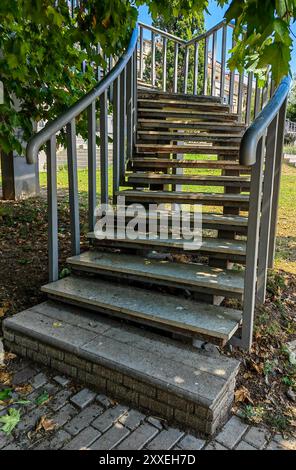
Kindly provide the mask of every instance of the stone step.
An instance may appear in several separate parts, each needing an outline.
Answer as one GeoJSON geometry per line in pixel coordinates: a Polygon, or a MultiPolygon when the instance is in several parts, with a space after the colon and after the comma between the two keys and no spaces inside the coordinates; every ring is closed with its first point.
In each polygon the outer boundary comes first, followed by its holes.
{"type": "Polygon", "coordinates": [[[123,196],[127,202],[158,203],[168,203],[191,204],[199,204],[213,206],[232,206],[239,207],[242,209],[248,209],[249,203],[249,195],[245,194],[217,193],[208,193],[190,192],[174,191],[130,190],[124,190],[116,193],[117,196],[123,196]]]}
{"type": "Polygon", "coordinates": [[[51,367],[113,398],[143,409],[170,422],[191,429],[209,434],[215,433],[225,422],[228,418],[234,395],[235,379],[239,365],[238,361],[223,355],[212,356],[206,352],[147,330],[143,330],[96,313],[92,313],[80,308],[71,307],[65,304],[48,301],[4,320],[3,327],[5,345],[8,350],[51,367]]]}
{"type": "Polygon", "coordinates": [[[51,298],[109,315],[114,315],[121,319],[126,319],[155,327],[160,329],[196,338],[208,340],[223,347],[237,330],[241,321],[241,311],[231,309],[193,301],[170,295],[156,292],[131,286],[123,285],[92,278],[72,275],[42,287],[42,291],[48,294],[51,298]]]}
{"type": "Polygon", "coordinates": [[[117,236],[101,239],[97,239],[94,232],[88,233],[88,237],[96,246],[117,248],[140,249],[149,251],[154,250],[167,253],[176,252],[184,253],[184,242],[186,242],[186,248],[185,253],[189,254],[192,253],[196,254],[197,253],[207,256],[211,256],[215,258],[227,259],[243,263],[245,262],[246,250],[246,242],[241,240],[233,240],[203,237],[200,245],[194,240],[188,240],[172,238],[170,235],[166,238],[161,238],[159,235],[154,238],[149,238],[149,235],[143,234],[143,237],[134,240],[129,238],[115,237],[117,236]]]}
{"type": "Polygon", "coordinates": [[[161,158],[139,157],[135,157],[130,161],[132,168],[143,168],[147,169],[162,168],[186,168],[209,169],[233,170],[240,171],[250,171],[248,166],[241,165],[235,161],[227,160],[183,160],[177,160],[161,158]]]}
{"type": "Polygon", "coordinates": [[[245,176],[226,176],[198,175],[184,174],[180,175],[166,174],[162,174],[151,172],[136,172],[138,173],[127,174],[127,185],[132,184],[136,185],[139,184],[150,184],[148,185],[159,184],[193,185],[202,186],[224,186],[239,187],[246,190],[250,188],[250,179],[245,176]]]}
{"type": "Polygon", "coordinates": [[[183,263],[164,260],[158,260],[152,257],[145,257],[120,253],[103,253],[99,251],[88,251],[80,255],[68,258],[69,265],[76,270],[80,270],[102,275],[123,279],[135,280],[147,283],[151,283],[191,290],[198,292],[206,292],[212,295],[242,298],[244,286],[244,273],[230,270],[225,270],[195,263],[183,263]]]}

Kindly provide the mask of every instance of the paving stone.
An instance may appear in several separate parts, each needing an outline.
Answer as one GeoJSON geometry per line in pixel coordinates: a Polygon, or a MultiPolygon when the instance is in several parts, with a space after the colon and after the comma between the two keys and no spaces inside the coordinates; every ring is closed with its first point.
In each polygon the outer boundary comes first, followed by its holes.
{"type": "Polygon", "coordinates": [[[14,385],[19,385],[24,383],[28,383],[32,377],[36,375],[36,371],[32,368],[30,367],[26,367],[16,372],[13,378],[12,383],[14,385]]]}
{"type": "Polygon", "coordinates": [[[64,376],[60,376],[58,375],[54,377],[53,376],[53,380],[56,382],[60,385],[64,387],[68,385],[70,383],[70,379],[64,376]]]}
{"type": "Polygon", "coordinates": [[[12,438],[13,440],[12,436],[6,435],[5,434],[1,432],[0,435],[0,449],[4,447],[5,446],[9,445],[10,442],[11,444],[12,438]]]}
{"type": "Polygon", "coordinates": [[[121,416],[127,412],[128,408],[124,406],[120,405],[117,405],[116,407],[106,410],[105,412],[92,422],[92,426],[99,430],[103,432],[107,431],[114,423],[118,421],[121,416]]]}
{"type": "Polygon", "coordinates": [[[36,407],[36,408],[23,416],[21,420],[18,424],[16,428],[17,433],[18,432],[27,432],[34,429],[40,417],[46,414],[44,407],[36,407]]]}
{"type": "Polygon", "coordinates": [[[33,448],[35,449],[33,450],[58,450],[70,440],[72,436],[70,434],[63,430],[58,430],[51,439],[45,440],[37,446],[33,448]]]}
{"type": "Polygon", "coordinates": [[[65,428],[70,434],[74,436],[76,435],[85,428],[97,417],[103,413],[103,409],[100,405],[96,404],[92,404],[86,408],[74,417],[65,427],[65,428]]]}
{"type": "Polygon", "coordinates": [[[251,445],[257,448],[258,449],[263,449],[267,441],[269,435],[268,431],[262,428],[258,428],[253,426],[251,426],[249,430],[247,432],[244,437],[244,441],[248,442],[251,445]]]}
{"type": "Polygon", "coordinates": [[[243,440],[241,440],[235,449],[236,450],[259,450],[257,449],[253,446],[243,440]]]}
{"type": "Polygon", "coordinates": [[[83,450],[88,448],[89,447],[98,439],[101,434],[98,430],[91,427],[87,427],[63,447],[64,450],[83,450]]]}
{"type": "Polygon", "coordinates": [[[151,425],[146,422],[142,424],[125,439],[121,443],[115,450],[140,450],[154,437],[159,433],[158,429],[151,425]]]}
{"type": "Polygon", "coordinates": [[[228,449],[224,446],[220,444],[220,443],[216,441],[213,441],[211,442],[206,446],[204,450],[230,450],[228,449]]]}
{"type": "Polygon", "coordinates": [[[103,407],[108,408],[111,406],[111,402],[110,400],[106,395],[102,394],[98,394],[96,397],[96,401],[98,401],[103,407]]]}
{"type": "Polygon", "coordinates": [[[96,393],[86,388],[84,388],[70,399],[71,402],[81,409],[83,409],[88,405],[95,399],[96,395],[96,393]]]}
{"type": "Polygon", "coordinates": [[[276,434],[272,439],[271,441],[266,448],[266,450],[296,450],[296,439],[291,437],[285,438],[283,438],[281,434],[276,434]]]}
{"type": "Polygon", "coordinates": [[[150,416],[146,418],[147,423],[148,422],[160,430],[164,429],[163,428],[163,426],[162,421],[152,416],[150,416]]]}
{"type": "Polygon", "coordinates": [[[236,416],[232,416],[230,420],[226,424],[216,438],[216,440],[226,447],[232,449],[239,441],[247,429],[248,425],[244,423],[241,419],[236,416]]]}
{"type": "Polygon", "coordinates": [[[21,447],[14,443],[12,444],[10,444],[2,449],[3,450],[7,450],[11,451],[22,450],[21,447]]]}
{"type": "Polygon", "coordinates": [[[117,422],[93,444],[90,447],[91,450],[111,450],[119,444],[130,432],[128,429],[118,422],[117,422]]]}
{"type": "Polygon", "coordinates": [[[179,441],[182,436],[184,436],[184,432],[181,431],[177,429],[171,428],[167,429],[169,430],[162,430],[146,447],[150,450],[169,450],[179,441]]]}
{"type": "Polygon", "coordinates": [[[58,412],[54,414],[52,418],[55,424],[57,424],[57,427],[61,427],[63,426],[77,414],[77,411],[75,407],[68,403],[62,407],[58,412]]]}
{"type": "Polygon", "coordinates": [[[137,427],[144,421],[145,417],[145,415],[134,409],[132,409],[125,413],[119,420],[119,422],[129,429],[133,430],[137,427]]]}
{"type": "Polygon", "coordinates": [[[40,387],[44,386],[47,382],[48,380],[46,374],[45,374],[42,372],[40,372],[32,378],[30,382],[34,389],[38,389],[40,387]]]}
{"type": "Polygon", "coordinates": [[[184,450],[199,450],[203,448],[206,442],[205,440],[197,438],[191,435],[187,435],[181,439],[178,443],[178,447],[184,450]]]}
{"type": "Polygon", "coordinates": [[[54,411],[58,411],[61,408],[67,403],[69,398],[72,394],[72,391],[67,389],[64,389],[57,393],[52,399],[49,404],[50,408],[54,411]]]}

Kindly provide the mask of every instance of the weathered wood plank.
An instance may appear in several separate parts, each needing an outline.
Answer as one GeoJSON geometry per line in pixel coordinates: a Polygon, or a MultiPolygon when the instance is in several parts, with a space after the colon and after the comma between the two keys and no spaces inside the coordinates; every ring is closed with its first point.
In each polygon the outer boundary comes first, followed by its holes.
{"type": "Polygon", "coordinates": [[[231,186],[240,187],[247,189],[250,187],[250,181],[248,177],[238,176],[233,177],[229,176],[195,175],[177,175],[163,174],[148,172],[141,173],[134,173],[127,175],[127,184],[133,183],[137,184],[141,183],[146,184],[172,184],[193,185],[208,186],[206,185],[215,186],[223,186],[231,184],[231,186]]]}
{"type": "Polygon", "coordinates": [[[131,161],[132,167],[151,168],[191,168],[214,169],[218,169],[243,170],[249,170],[249,167],[245,166],[239,164],[234,161],[228,161],[224,160],[219,161],[215,160],[174,160],[159,158],[142,158],[136,157],[131,161]]]}

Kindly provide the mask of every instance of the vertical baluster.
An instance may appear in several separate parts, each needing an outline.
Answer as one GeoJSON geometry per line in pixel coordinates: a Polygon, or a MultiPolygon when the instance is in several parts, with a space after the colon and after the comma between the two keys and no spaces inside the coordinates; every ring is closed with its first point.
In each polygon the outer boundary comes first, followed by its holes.
{"type": "Polygon", "coordinates": [[[261,89],[258,84],[258,77],[256,80],[255,103],[254,110],[254,117],[256,118],[260,111],[260,107],[261,93],[261,89]]]}
{"type": "Polygon", "coordinates": [[[120,144],[120,160],[119,164],[120,182],[122,182],[124,178],[125,172],[126,150],[126,107],[127,109],[126,100],[126,69],[125,67],[121,74],[120,79],[120,136],[119,140],[120,144]]]}
{"type": "Polygon", "coordinates": [[[108,115],[107,94],[107,90],[101,94],[100,99],[100,151],[101,183],[101,204],[108,204],[108,115]]]}
{"type": "Polygon", "coordinates": [[[130,160],[132,156],[133,140],[133,127],[132,94],[132,60],[130,59],[127,65],[126,86],[126,94],[127,116],[127,155],[126,153],[127,160],[130,160]]]}
{"type": "Polygon", "coordinates": [[[199,43],[197,42],[195,42],[194,47],[194,69],[193,94],[196,95],[197,95],[198,91],[198,75],[199,57],[199,43]]]}
{"type": "Polygon", "coordinates": [[[243,103],[243,99],[244,81],[244,72],[240,73],[239,80],[238,96],[237,113],[238,113],[240,122],[242,122],[242,117],[243,103]]]}
{"type": "Polygon", "coordinates": [[[162,87],[164,92],[166,92],[167,84],[167,38],[165,37],[163,37],[163,80],[162,87]]]}
{"type": "Polygon", "coordinates": [[[114,86],[113,109],[113,203],[116,204],[116,194],[119,189],[119,172],[120,144],[119,136],[120,132],[120,81],[119,76],[114,82],[114,86]]]}
{"type": "Polygon", "coordinates": [[[216,30],[213,34],[212,45],[212,68],[211,87],[211,94],[212,96],[216,96],[216,67],[217,47],[217,32],[216,30]]]}
{"type": "Polygon", "coordinates": [[[70,217],[71,245],[71,249],[72,255],[78,255],[80,252],[80,235],[79,212],[78,187],[77,162],[76,137],[76,129],[75,118],[69,123],[67,125],[67,154],[68,172],[70,217]]]}
{"type": "Polygon", "coordinates": [[[185,50],[184,65],[184,93],[187,94],[188,84],[188,74],[189,56],[189,47],[186,46],[185,50]]]}
{"type": "Polygon", "coordinates": [[[248,349],[251,347],[252,341],[253,328],[255,304],[255,300],[257,273],[258,249],[261,205],[262,183],[263,168],[265,143],[262,137],[258,144],[256,154],[256,163],[252,166],[251,173],[251,180],[250,195],[246,254],[246,265],[245,270],[244,293],[243,319],[242,330],[242,341],[241,346],[248,349]]]}
{"type": "Polygon", "coordinates": [[[274,179],[275,160],[278,122],[278,114],[268,128],[266,144],[266,153],[265,162],[264,179],[262,203],[260,236],[258,260],[257,296],[257,300],[262,304],[265,302],[267,277],[269,242],[271,222],[272,203],[272,199],[274,179]]]}
{"type": "Polygon", "coordinates": [[[174,93],[177,93],[178,89],[178,57],[179,45],[176,41],[174,51],[175,56],[174,59],[174,72],[173,89],[174,93]]]}
{"type": "Polygon", "coordinates": [[[139,74],[140,80],[143,80],[143,68],[144,70],[143,63],[143,28],[144,27],[140,26],[140,49],[139,66],[139,74]]]}
{"type": "MultiPolygon", "coordinates": [[[[99,64],[97,67],[97,81],[100,81],[101,79],[101,67],[99,64]]],[[[100,44],[97,44],[97,55],[100,56],[101,54],[101,49],[100,44]]]]}
{"type": "Polygon", "coordinates": [[[222,37],[222,42],[221,61],[221,71],[220,90],[220,96],[223,100],[224,99],[225,93],[225,84],[226,64],[226,54],[227,34],[227,26],[223,26],[222,37]]]}
{"type": "Polygon", "coordinates": [[[96,193],[96,104],[94,100],[89,106],[87,111],[88,115],[88,219],[89,231],[93,232],[95,224],[96,193]]]}
{"type": "Polygon", "coordinates": [[[252,99],[253,81],[253,72],[252,72],[248,74],[248,81],[247,94],[246,113],[246,122],[247,126],[249,126],[251,118],[251,103],[252,99]]]}
{"type": "MultiPolygon", "coordinates": [[[[234,94],[235,76],[235,71],[231,71],[230,73],[229,90],[229,103],[231,111],[232,113],[233,111],[233,106],[234,94]]],[[[233,32],[232,30],[232,47],[236,46],[235,45],[235,42],[233,32]]]]}
{"type": "Polygon", "coordinates": [[[133,90],[132,88],[132,93],[133,113],[133,146],[134,146],[136,142],[137,122],[137,62],[136,49],[133,55],[133,67],[132,84],[133,90]]]}
{"type": "Polygon", "coordinates": [[[209,43],[209,39],[207,36],[205,40],[204,55],[204,70],[203,89],[203,94],[206,95],[207,95],[208,85],[208,57],[209,43]]]}
{"type": "Polygon", "coordinates": [[[47,157],[47,189],[48,211],[48,247],[49,269],[49,281],[52,282],[57,280],[59,276],[58,267],[58,221],[57,198],[57,176],[56,153],[56,136],[53,136],[47,143],[46,153],[47,157]]]}
{"type": "Polygon", "coordinates": [[[156,82],[156,55],[155,38],[155,34],[153,31],[151,34],[151,46],[152,50],[151,67],[151,79],[152,87],[154,87],[156,82]]]}

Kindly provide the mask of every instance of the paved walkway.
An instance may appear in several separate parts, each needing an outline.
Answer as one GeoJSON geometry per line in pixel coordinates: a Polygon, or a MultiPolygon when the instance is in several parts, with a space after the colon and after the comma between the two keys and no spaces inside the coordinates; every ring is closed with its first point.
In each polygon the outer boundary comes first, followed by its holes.
{"type": "MultiPolygon", "coordinates": [[[[296,439],[284,439],[279,435],[272,435],[265,430],[248,425],[234,415],[213,440],[206,440],[200,436],[189,434],[168,425],[157,417],[149,416],[74,383],[69,379],[37,365],[15,357],[7,369],[11,374],[14,401],[26,398],[27,404],[14,404],[21,412],[21,419],[10,437],[0,430],[0,449],[5,450],[35,449],[42,450],[48,449],[55,450],[61,449],[130,450],[140,449],[157,450],[225,450],[229,449],[238,450],[272,449],[296,450],[296,439]]],[[[0,415],[7,414],[7,408],[0,405],[0,415]]]]}

